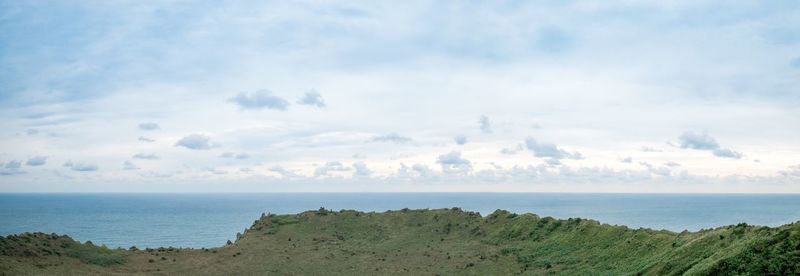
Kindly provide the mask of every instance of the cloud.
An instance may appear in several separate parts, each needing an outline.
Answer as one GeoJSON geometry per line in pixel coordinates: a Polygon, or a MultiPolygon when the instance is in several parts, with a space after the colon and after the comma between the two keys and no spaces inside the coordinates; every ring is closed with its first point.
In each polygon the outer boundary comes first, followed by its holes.
{"type": "Polygon", "coordinates": [[[711,150],[718,149],[720,146],[715,139],[711,137],[704,133],[703,134],[699,134],[691,132],[685,132],[679,136],[679,147],[686,149],[711,150]]]}
{"type": "Polygon", "coordinates": [[[98,170],[98,166],[94,164],[80,163],[75,163],[70,167],[75,171],[79,171],[83,172],[96,171],[98,170]]]}
{"type": "Polygon", "coordinates": [[[510,148],[504,148],[500,150],[500,153],[506,155],[513,155],[523,150],[524,149],[522,144],[518,144],[516,147],[510,148]]]}
{"type": "Polygon", "coordinates": [[[359,161],[352,164],[352,166],[354,169],[353,176],[356,177],[364,177],[369,176],[373,173],[372,172],[367,166],[364,162],[359,161]]]}
{"type": "Polygon", "coordinates": [[[547,163],[551,165],[559,165],[561,159],[574,159],[576,160],[584,158],[579,152],[569,152],[558,147],[554,144],[550,143],[541,143],[537,141],[532,137],[528,137],[525,141],[525,145],[528,150],[532,151],[535,157],[544,158],[547,163]]]}
{"type": "Polygon", "coordinates": [[[22,163],[22,161],[16,160],[12,160],[10,161],[4,165],[4,168],[9,169],[18,169],[21,167],[22,163]]]}
{"type": "Polygon", "coordinates": [[[730,149],[725,148],[722,148],[718,149],[714,149],[712,152],[713,155],[719,157],[730,158],[739,159],[743,156],[742,153],[734,151],[730,149]]]}
{"type": "Polygon", "coordinates": [[[127,160],[123,162],[123,170],[139,170],[140,168],[135,165],[135,164],[130,161],[127,160]]]}
{"type": "Polygon", "coordinates": [[[175,145],[176,146],[184,147],[189,149],[198,150],[206,150],[211,148],[210,137],[200,134],[191,134],[180,139],[175,145]]]}
{"type": "Polygon", "coordinates": [[[295,178],[302,177],[302,176],[294,172],[284,168],[280,166],[274,166],[268,169],[268,170],[272,172],[275,172],[286,178],[295,178]]]}
{"type": "Polygon", "coordinates": [[[32,136],[37,134],[40,132],[36,129],[27,129],[26,132],[27,135],[32,136]]]}
{"type": "Polygon", "coordinates": [[[242,109],[250,109],[257,110],[266,108],[267,109],[271,109],[285,111],[290,103],[286,100],[274,95],[268,90],[260,90],[249,94],[242,92],[236,96],[229,99],[230,102],[234,102],[242,109]]]}
{"type": "Polygon", "coordinates": [[[29,158],[26,163],[27,166],[40,166],[46,164],[47,158],[46,156],[36,156],[29,158]]]}
{"type": "Polygon", "coordinates": [[[133,154],[132,158],[137,159],[152,160],[156,160],[160,159],[156,154],[152,153],[138,153],[134,155],[133,154]]]}
{"type": "Polygon", "coordinates": [[[455,143],[459,145],[463,145],[467,143],[467,137],[463,135],[458,135],[454,137],[454,139],[455,143]]]}
{"type": "Polygon", "coordinates": [[[141,135],[138,139],[138,141],[150,143],[153,142],[155,142],[155,140],[153,139],[142,136],[141,135]]]}
{"type": "Polygon", "coordinates": [[[484,133],[492,133],[492,128],[491,123],[489,119],[486,115],[481,115],[479,122],[480,130],[484,133]]]}
{"type": "Polygon", "coordinates": [[[298,104],[305,105],[315,106],[321,108],[327,107],[323,99],[319,93],[315,90],[312,89],[312,90],[305,92],[304,96],[297,101],[298,104]]]}
{"type": "Polygon", "coordinates": [[[713,155],[718,157],[740,159],[743,155],[742,153],[726,148],[721,148],[719,143],[712,137],[705,133],[700,134],[688,131],[678,136],[680,148],[687,149],[706,150],[711,151],[713,155]]]}
{"type": "Polygon", "coordinates": [[[443,172],[454,173],[460,172],[461,173],[466,173],[472,170],[472,166],[470,161],[461,157],[461,152],[457,151],[453,151],[444,155],[439,155],[436,162],[441,165],[443,172]]]}
{"type": "Polygon", "coordinates": [[[348,167],[345,167],[341,162],[335,161],[329,161],[323,165],[316,168],[314,172],[314,176],[318,177],[328,175],[328,172],[335,171],[348,171],[352,169],[348,167]]]}
{"type": "Polygon", "coordinates": [[[390,134],[374,136],[371,140],[373,142],[389,142],[400,143],[404,143],[412,141],[412,139],[408,137],[402,136],[397,133],[388,133],[390,134]]]}
{"type": "Polygon", "coordinates": [[[228,152],[224,152],[218,157],[223,158],[229,158],[242,159],[246,159],[250,158],[250,155],[246,153],[240,153],[228,152]]]}
{"type": "Polygon", "coordinates": [[[628,157],[621,159],[621,162],[624,163],[632,163],[633,159],[632,161],[632,157],[628,156],[628,157]]]}
{"type": "Polygon", "coordinates": [[[677,167],[682,165],[680,164],[675,162],[669,161],[663,164],[664,166],[673,167],[677,167]]]}
{"type": "Polygon", "coordinates": [[[159,125],[156,123],[148,122],[146,123],[141,123],[137,126],[141,129],[144,130],[155,130],[160,129],[159,125]]]}
{"type": "Polygon", "coordinates": [[[663,150],[658,149],[651,147],[649,147],[645,146],[640,149],[644,152],[663,152],[663,150]]]}
{"type": "Polygon", "coordinates": [[[71,160],[66,161],[62,166],[65,167],[72,167],[74,166],[74,162],[71,160]]]}

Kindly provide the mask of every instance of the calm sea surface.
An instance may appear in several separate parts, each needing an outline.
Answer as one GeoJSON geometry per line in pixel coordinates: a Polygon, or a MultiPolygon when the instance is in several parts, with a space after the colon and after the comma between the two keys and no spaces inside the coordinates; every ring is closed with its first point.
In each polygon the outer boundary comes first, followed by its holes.
{"type": "Polygon", "coordinates": [[[518,213],[531,213],[559,218],[579,217],[595,219],[604,223],[678,231],[695,230],[743,222],[759,225],[776,226],[800,220],[800,195],[662,194],[562,194],[540,193],[296,193],[292,194],[0,194],[0,235],[4,235],[35,231],[70,235],[77,240],[117,247],[137,246],[141,248],[165,246],[186,247],[205,247],[220,246],[247,227],[264,212],[281,214],[302,212],[323,207],[334,210],[353,209],[364,211],[381,211],[405,208],[446,208],[455,206],[486,215],[497,209],[503,209],[518,213]]]}

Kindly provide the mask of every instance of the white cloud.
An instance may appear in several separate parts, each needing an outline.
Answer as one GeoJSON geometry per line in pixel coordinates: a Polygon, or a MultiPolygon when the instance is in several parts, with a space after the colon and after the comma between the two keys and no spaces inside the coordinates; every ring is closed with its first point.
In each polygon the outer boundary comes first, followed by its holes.
{"type": "Polygon", "coordinates": [[[134,155],[133,154],[132,158],[137,159],[152,160],[156,160],[160,159],[160,157],[153,153],[138,153],[134,155]]]}

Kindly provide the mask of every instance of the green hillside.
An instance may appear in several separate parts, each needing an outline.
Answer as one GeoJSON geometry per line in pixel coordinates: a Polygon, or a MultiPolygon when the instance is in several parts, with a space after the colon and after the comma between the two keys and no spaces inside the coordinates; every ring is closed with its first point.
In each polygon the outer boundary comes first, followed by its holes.
{"type": "Polygon", "coordinates": [[[580,219],[561,220],[529,214],[518,215],[498,210],[487,217],[453,208],[434,210],[406,210],[372,213],[343,210],[338,212],[321,209],[294,215],[264,215],[234,241],[225,247],[202,249],[169,248],[147,249],[110,249],[87,243],[79,243],[68,237],[54,234],[28,233],[0,238],[0,275],[38,274],[66,275],[73,274],[110,274],[305,275],[405,274],[410,275],[527,275],[559,274],[568,275],[649,275],[767,274],[800,275],[800,222],[775,228],[751,226],[744,224],[694,232],[679,233],[605,225],[593,220],[580,219]]]}

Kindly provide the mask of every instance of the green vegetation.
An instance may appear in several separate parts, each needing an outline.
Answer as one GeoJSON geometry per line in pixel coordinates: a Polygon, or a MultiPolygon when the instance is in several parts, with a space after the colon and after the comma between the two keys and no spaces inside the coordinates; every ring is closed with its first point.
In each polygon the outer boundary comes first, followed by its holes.
{"type": "Polygon", "coordinates": [[[800,222],[775,228],[742,224],[699,231],[678,233],[601,224],[597,221],[577,218],[562,220],[528,214],[514,214],[499,210],[485,217],[475,213],[453,208],[436,210],[404,210],[381,213],[368,213],[346,210],[337,212],[323,209],[292,215],[264,215],[228,245],[219,248],[199,249],[163,248],[139,250],[110,249],[86,243],[81,244],[65,236],[39,233],[0,237],[0,274],[181,274],[240,275],[263,274],[320,275],[389,274],[422,275],[533,275],[555,274],[566,275],[723,275],[738,274],[761,275],[800,275],[800,222]]]}

